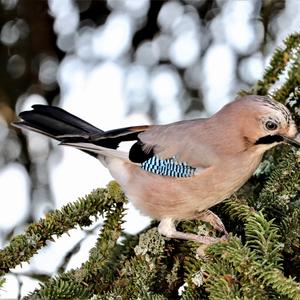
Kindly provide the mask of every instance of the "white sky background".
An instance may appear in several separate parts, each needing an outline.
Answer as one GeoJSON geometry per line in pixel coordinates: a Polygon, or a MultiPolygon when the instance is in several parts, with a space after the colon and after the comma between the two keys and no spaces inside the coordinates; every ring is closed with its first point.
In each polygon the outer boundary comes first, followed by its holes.
{"type": "MultiPolygon", "coordinates": [[[[134,63],[129,61],[128,54],[134,32],[146,15],[149,4],[148,0],[107,1],[113,10],[104,25],[92,28],[85,27],[78,30],[79,20],[79,12],[71,0],[51,0],[49,4],[51,13],[55,19],[54,29],[57,34],[57,42],[59,47],[68,53],[59,66],[55,61],[46,58],[40,69],[40,79],[46,83],[53,81],[53,70],[57,70],[58,81],[61,89],[60,106],[78,116],[105,130],[131,125],[148,124],[149,96],[153,99],[157,112],[157,123],[164,123],[177,121],[183,118],[182,109],[182,83],[176,69],[170,65],[160,66],[149,72],[160,58],[168,56],[173,64],[187,69],[186,77],[191,78],[190,84],[195,87],[202,85],[204,96],[204,103],[208,114],[212,114],[233,98],[237,91],[242,87],[236,84],[236,54],[246,54],[250,51],[257,50],[251,57],[244,60],[238,71],[245,81],[252,83],[261,77],[268,58],[264,58],[258,50],[262,37],[262,26],[252,18],[259,12],[254,6],[255,1],[219,1],[223,12],[210,23],[210,30],[214,41],[203,59],[199,61],[200,50],[207,41],[204,29],[193,11],[186,12],[178,2],[171,1],[164,5],[158,17],[161,33],[151,41],[146,41],[138,48],[134,63]],[[74,43],[70,42],[70,36],[75,36],[74,43]]],[[[50,184],[54,195],[55,207],[59,208],[98,187],[103,187],[112,179],[107,170],[93,158],[71,148],[56,146],[47,162],[50,172],[50,184]]],[[[0,198],[7,202],[1,204],[0,217],[0,230],[8,230],[21,223],[28,209],[29,197],[28,179],[23,166],[12,162],[0,171],[0,198]]],[[[55,272],[65,252],[85,235],[81,230],[72,230],[69,236],[64,236],[40,251],[29,264],[22,264],[22,269],[17,267],[16,272],[23,273],[31,270],[49,273],[55,272]]],[[[284,11],[272,24],[272,30],[277,33],[276,45],[272,45],[270,51],[281,42],[288,33],[299,31],[300,19],[300,6],[298,0],[288,0],[284,11]]],[[[126,220],[126,230],[135,234],[150,221],[130,207],[126,220]]],[[[79,267],[88,257],[88,251],[94,244],[97,235],[92,235],[83,243],[82,250],[70,261],[68,268],[79,267]]],[[[49,139],[28,132],[31,155],[43,151],[49,153],[49,139]]],[[[17,278],[10,275],[0,295],[0,299],[17,298],[17,278]]],[[[31,95],[20,100],[17,109],[21,111],[29,108],[33,104],[47,102],[41,96],[31,95]]],[[[19,280],[23,281],[22,292],[23,296],[36,287],[38,283],[22,275],[19,280]]],[[[36,217],[42,217],[47,207],[42,205],[36,212],[36,217]]]]}

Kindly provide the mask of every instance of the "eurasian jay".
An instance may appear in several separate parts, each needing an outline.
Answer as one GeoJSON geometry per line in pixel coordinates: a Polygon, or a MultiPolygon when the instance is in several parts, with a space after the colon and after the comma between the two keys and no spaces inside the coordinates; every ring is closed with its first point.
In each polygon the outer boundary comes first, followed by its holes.
{"type": "Polygon", "coordinates": [[[265,151],[280,143],[288,143],[300,147],[300,143],[297,139],[297,129],[289,111],[285,106],[265,96],[248,95],[237,99],[226,105],[212,117],[177,122],[166,125],[146,125],[103,131],[58,107],[42,105],[34,105],[33,110],[20,113],[21,121],[14,123],[17,127],[29,129],[59,140],[61,144],[75,147],[96,157],[110,172],[120,185],[130,200],[141,213],[160,221],[158,228],[159,232],[167,237],[195,241],[205,244],[211,244],[221,239],[211,237],[176,231],[175,221],[191,219],[198,219],[208,222],[217,230],[224,233],[222,239],[226,239],[227,233],[221,220],[208,209],[227,198],[244,184],[257,168],[265,151]],[[116,149],[123,141],[136,141],[127,153],[116,149]]]}

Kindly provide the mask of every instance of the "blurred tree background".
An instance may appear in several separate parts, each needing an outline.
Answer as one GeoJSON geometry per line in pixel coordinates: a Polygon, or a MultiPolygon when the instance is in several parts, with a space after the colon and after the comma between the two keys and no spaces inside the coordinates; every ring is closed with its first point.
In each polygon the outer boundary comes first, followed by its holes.
{"type": "MultiPolygon", "coordinates": [[[[192,117],[210,115],[236,95],[237,91],[249,89],[261,77],[273,51],[287,35],[300,28],[300,7],[298,1],[270,0],[261,1],[187,0],[178,1],[120,0],[94,1],[90,0],[0,0],[0,192],[1,198],[0,245],[4,246],[12,234],[22,232],[25,226],[60,205],[51,184],[51,168],[63,159],[63,150],[59,150],[48,140],[28,134],[24,135],[10,126],[10,122],[16,119],[16,114],[36,103],[59,105],[77,114],[98,126],[119,126],[122,118],[135,116],[139,122],[169,122],[192,117]],[[10,174],[11,180],[4,179],[10,174]]],[[[39,279],[48,273],[36,267],[21,274],[20,269],[16,271],[7,295],[23,295],[31,289],[27,276],[39,275],[39,279]]],[[[66,268],[67,264],[80,245],[76,242],[67,254],[56,270],[66,268]]],[[[75,200],[60,192],[66,201],[75,200]]]]}

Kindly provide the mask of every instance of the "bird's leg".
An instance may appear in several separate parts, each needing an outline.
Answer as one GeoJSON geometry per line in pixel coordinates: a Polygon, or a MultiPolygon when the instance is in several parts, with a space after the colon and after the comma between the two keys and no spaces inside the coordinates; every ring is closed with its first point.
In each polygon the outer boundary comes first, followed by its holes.
{"type": "Polygon", "coordinates": [[[189,240],[202,243],[208,245],[218,242],[221,239],[207,236],[203,236],[190,233],[186,233],[177,231],[174,222],[175,221],[171,218],[165,218],[161,220],[159,225],[158,228],[159,233],[167,237],[172,238],[187,240],[189,240]]]}
{"type": "Polygon", "coordinates": [[[228,236],[228,234],[226,230],[224,225],[219,217],[211,211],[210,210],[206,210],[206,211],[201,212],[197,215],[197,219],[208,223],[216,230],[222,233],[224,233],[223,239],[228,236]]]}

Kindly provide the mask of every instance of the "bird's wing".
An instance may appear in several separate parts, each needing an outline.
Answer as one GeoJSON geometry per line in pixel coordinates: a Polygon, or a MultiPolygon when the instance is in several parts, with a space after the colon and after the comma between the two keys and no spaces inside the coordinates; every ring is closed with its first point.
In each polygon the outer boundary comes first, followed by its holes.
{"type": "Polygon", "coordinates": [[[174,157],[178,161],[197,168],[205,168],[210,166],[210,156],[212,151],[208,149],[206,144],[203,140],[203,136],[205,137],[204,131],[206,130],[205,125],[205,119],[198,119],[196,120],[183,121],[167,125],[154,126],[142,132],[138,136],[139,140],[130,150],[129,157],[132,161],[142,162],[150,156],[157,156],[163,159],[168,159],[174,157]]]}
{"type": "MultiPolygon", "coordinates": [[[[68,138],[61,142],[62,144],[72,146],[82,150],[96,153],[101,156],[110,157],[114,158],[115,157],[128,160],[135,164],[139,164],[142,169],[148,172],[163,176],[167,176],[180,178],[191,177],[205,168],[199,164],[195,165],[190,164],[188,160],[181,160],[183,147],[176,148],[176,143],[168,145],[168,138],[163,140],[163,136],[169,132],[166,126],[138,126],[136,127],[129,127],[112,130],[96,136],[92,136],[88,139],[68,138]],[[120,144],[124,141],[136,141],[130,149],[128,154],[117,149],[107,148],[107,145],[113,145],[120,144]],[[153,141],[149,143],[144,143],[144,137],[152,135],[153,141]]],[[[183,133],[177,130],[177,136],[180,141],[184,138],[183,133]]]]}
{"type": "MultiPolygon", "coordinates": [[[[103,155],[103,145],[109,143],[114,144],[118,144],[124,141],[136,141],[130,149],[127,157],[131,162],[139,164],[145,170],[160,175],[179,177],[189,177],[210,166],[206,159],[204,146],[198,145],[197,134],[199,135],[199,123],[201,128],[201,120],[195,120],[191,121],[184,121],[167,125],[142,126],[122,128],[109,131],[94,137],[90,141],[98,145],[90,146],[86,143],[74,144],[71,145],[84,150],[87,146],[91,150],[103,155]]],[[[109,156],[126,157],[126,154],[116,150],[111,150],[105,155],[109,156]]]]}
{"type": "Polygon", "coordinates": [[[197,155],[197,148],[199,151],[199,146],[195,140],[193,135],[195,121],[184,121],[167,125],[141,126],[128,127],[113,130],[89,136],[88,138],[67,136],[62,140],[62,144],[75,147],[85,151],[91,152],[108,157],[115,157],[128,160],[135,164],[139,164],[145,171],[164,176],[179,177],[190,177],[210,166],[205,161],[204,155],[197,155]],[[135,141],[128,153],[117,150],[118,145],[125,141],[135,141]]]}

